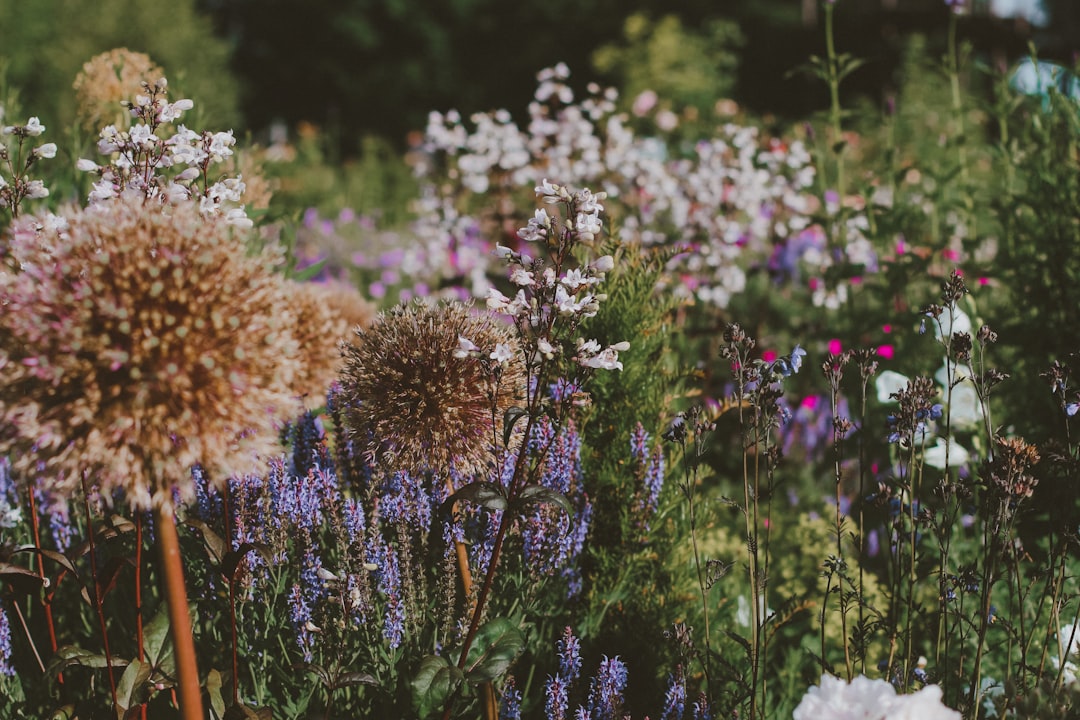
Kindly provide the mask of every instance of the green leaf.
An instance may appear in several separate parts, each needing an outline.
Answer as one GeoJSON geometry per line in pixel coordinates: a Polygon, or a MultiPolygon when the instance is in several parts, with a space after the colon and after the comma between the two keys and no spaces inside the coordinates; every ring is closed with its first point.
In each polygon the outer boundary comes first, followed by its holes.
{"type": "Polygon", "coordinates": [[[247,555],[250,551],[256,551],[268,564],[272,564],[272,553],[268,545],[261,543],[257,543],[245,542],[238,548],[225,554],[222,564],[221,571],[226,578],[231,582],[235,580],[235,574],[241,562],[247,555]]]}
{"type": "Polygon", "coordinates": [[[496,681],[504,675],[523,648],[525,640],[524,635],[514,623],[505,618],[496,618],[480,627],[470,653],[467,675],[468,682],[473,685],[496,681]]]}
{"type": "MultiPolygon", "coordinates": [[[[75,646],[68,645],[59,647],[46,668],[46,675],[54,675],[73,665],[92,668],[105,668],[108,664],[104,655],[86,650],[75,646]]],[[[113,667],[127,665],[125,660],[113,659],[113,667]]]]}
{"type": "Polygon", "coordinates": [[[225,718],[225,704],[222,692],[223,680],[220,672],[216,669],[212,669],[208,672],[205,684],[205,688],[209,696],[211,708],[215,717],[221,719],[225,718]]]}
{"type": "Polygon", "coordinates": [[[420,717],[426,717],[445,705],[447,700],[460,686],[464,679],[463,672],[444,657],[429,655],[422,660],[417,674],[411,684],[413,703],[420,717]]]}
{"type": "Polygon", "coordinates": [[[293,273],[293,280],[302,283],[310,280],[320,273],[327,262],[328,258],[322,258],[315,263],[293,273]]]}
{"type": "Polygon", "coordinates": [[[350,671],[340,673],[336,676],[332,689],[334,690],[357,685],[366,685],[378,687],[379,683],[373,676],[367,673],[350,671]]]}
{"type": "Polygon", "coordinates": [[[204,522],[195,518],[190,518],[185,521],[185,524],[197,530],[202,534],[203,540],[209,556],[214,565],[221,565],[224,558],[228,550],[228,546],[224,539],[222,538],[204,522]]]}
{"type": "MultiPolygon", "coordinates": [[[[147,680],[150,676],[152,667],[149,663],[137,659],[130,662],[121,677],[116,687],[119,710],[124,711],[136,704],[133,699],[136,692],[147,680]]],[[[122,711],[119,716],[123,717],[122,711]]]]}
{"type": "Polygon", "coordinates": [[[464,500],[481,506],[491,510],[506,510],[508,503],[504,490],[501,485],[488,481],[476,481],[465,486],[452,495],[447,502],[464,500]]]}
{"type": "Polygon", "coordinates": [[[571,522],[574,515],[574,508],[566,496],[550,488],[536,484],[530,484],[523,489],[517,500],[518,508],[522,509],[531,504],[552,504],[557,505],[564,510],[571,522]]]}
{"type": "Polygon", "coordinates": [[[143,635],[144,651],[154,666],[160,667],[166,658],[171,658],[171,646],[170,625],[166,604],[162,603],[155,614],[143,628],[143,635]]]}
{"type": "Polygon", "coordinates": [[[527,409],[515,406],[507,409],[504,415],[503,436],[504,446],[508,446],[510,438],[513,428],[517,421],[523,417],[527,416],[527,409]]]}

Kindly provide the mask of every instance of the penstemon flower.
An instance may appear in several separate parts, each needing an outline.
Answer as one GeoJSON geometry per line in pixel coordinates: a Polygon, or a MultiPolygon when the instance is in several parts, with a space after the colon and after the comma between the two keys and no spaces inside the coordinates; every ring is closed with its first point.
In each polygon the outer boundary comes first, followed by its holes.
{"type": "Polygon", "coordinates": [[[229,224],[249,228],[254,224],[247,216],[242,203],[246,187],[240,176],[210,182],[210,167],[232,157],[235,140],[232,131],[198,133],[176,122],[194,106],[190,98],[167,102],[167,81],[163,76],[153,83],[143,82],[133,102],[123,102],[134,122],[129,129],[108,125],[99,132],[98,152],[109,157],[107,164],[101,165],[82,157],[77,164],[78,170],[95,173],[99,177],[88,197],[91,204],[107,201],[117,197],[133,195],[165,204],[175,204],[190,200],[196,202],[204,215],[221,214],[229,224]],[[168,136],[164,136],[174,124],[176,129],[168,136]]]}

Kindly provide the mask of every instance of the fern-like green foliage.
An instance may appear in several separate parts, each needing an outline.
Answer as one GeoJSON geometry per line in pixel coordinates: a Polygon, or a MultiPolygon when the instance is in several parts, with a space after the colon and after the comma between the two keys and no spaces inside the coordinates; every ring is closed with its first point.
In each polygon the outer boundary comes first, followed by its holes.
{"type": "MultiPolygon", "coordinates": [[[[597,316],[591,320],[584,333],[604,345],[629,340],[630,350],[619,355],[625,366],[621,372],[598,373],[590,383],[592,406],[583,428],[584,446],[591,451],[583,460],[589,491],[594,503],[594,514],[584,562],[584,605],[579,625],[583,638],[593,634],[597,650],[635,658],[635,667],[667,671],[672,665],[666,661],[661,630],[673,620],[663,607],[670,583],[669,573],[661,559],[667,556],[668,538],[654,518],[652,533],[645,533],[633,508],[637,481],[630,452],[630,434],[639,421],[658,443],[661,419],[670,382],[668,325],[674,301],[654,291],[664,259],[633,246],[616,251],[616,270],[610,273],[601,290],[609,295],[597,316]],[[647,634],[640,631],[647,627],[655,629],[647,634]]],[[[647,670],[636,676],[630,691],[643,701],[662,695],[664,677],[649,678],[647,670]]]]}

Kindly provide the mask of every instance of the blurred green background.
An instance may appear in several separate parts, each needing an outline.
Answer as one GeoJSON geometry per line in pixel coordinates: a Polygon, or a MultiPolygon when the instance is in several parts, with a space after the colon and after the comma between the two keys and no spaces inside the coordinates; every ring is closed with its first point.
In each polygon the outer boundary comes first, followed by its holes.
{"type": "MultiPolygon", "coordinates": [[[[501,107],[521,114],[533,93],[535,72],[563,60],[570,66],[576,85],[594,80],[619,86],[627,96],[649,85],[663,96],[689,106],[727,96],[760,117],[799,118],[825,105],[828,97],[820,86],[788,73],[813,53],[822,53],[819,0],[549,0],[534,3],[478,0],[176,0],[168,4],[139,0],[0,0],[0,57],[5,61],[7,86],[18,89],[21,108],[65,128],[74,116],[70,85],[83,62],[116,46],[146,53],[163,68],[176,89],[194,98],[205,122],[264,137],[275,122],[290,128],[310,122],[329,135],[334,154],[357,155],[365,137],[378,136],[404,148],[409,132],[422,129],[428,110],[456,108],[464,114],[501,107]]],[[[839,48],[868,61],[844,90],[879,102],[895,87],[907,37],[925,33],[932,50],[942,44],[947,8],[942,0],[839,0],[836,13],[839,48]]],[[[982,59],[1000,66],[1026,53],[1028,41],[1034,41],[1042,56],[1070,63],[1080,43],[1080,7],[1072,0],[1042,0],[1043,27],[1000,15],[1037,7],[1040,0],[967,0],[971,16],[962,29],[982,59]]]]}

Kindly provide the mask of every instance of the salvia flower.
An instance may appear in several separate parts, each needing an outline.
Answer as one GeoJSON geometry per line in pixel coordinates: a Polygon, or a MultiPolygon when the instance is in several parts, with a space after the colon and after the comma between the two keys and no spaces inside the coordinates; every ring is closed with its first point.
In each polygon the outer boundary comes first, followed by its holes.
{"type": "Polygon", "coordinates": [[[593,720],[617,720],[621,717],[620,713],[624,699],[623,694],[626,688],[628,680],[628,671],[626,665],[617,657],[609,658],[605,655],[600,664],[598,671],[591,684],[588,701],[588,710],[593,720]]]}
{"type": "Polygon", "coordinates": [[[16,675],[16,670],[11,660],[12,652],[11,640],[12,641],[10,626],[7,611],[0,607],[0,676],[13,677],[16,675]]]}
{"type": "Polygon", "coordinates": [[[522,696],[521,691],[517,689],[514,678],[510,676],[504,688],[499,711],[499,720],[520,720],[522,696]]]}
{"type": "Polygon", "coordinates": [[[559,662],[559,674],[564,678],[568,684],[573,684],[579,677],[581,668],[580,647],[580,641],[573,633],[570,627],[566,627],[557,645],[557,650],[559,662]]]}
{"type": "Polygon", "coordinates": [[[40,457],[61,493],[78,485],[82,472],[92,471],[105,497],[123,487],[131,504],[144,507],[174,484],[191,491],[190,467],[200,462],[216,479],[249,469],[275,449],[278,414],[291,405],[295,347],[281,278],[273,274],[267,256],[250,257],[224,221],[204,217],[190,204],[166,212],[135,199],[67,211],[62,218],[31,218],[17,224],[9,249],[16,272],[0,275],[0,297],[7,308],[0,318],[0,453],[15,450],[15,467],[29,476],[40,457]]]}

